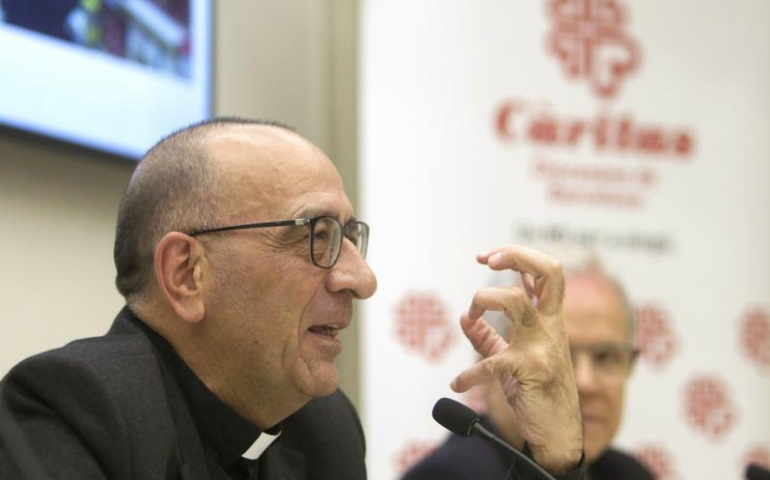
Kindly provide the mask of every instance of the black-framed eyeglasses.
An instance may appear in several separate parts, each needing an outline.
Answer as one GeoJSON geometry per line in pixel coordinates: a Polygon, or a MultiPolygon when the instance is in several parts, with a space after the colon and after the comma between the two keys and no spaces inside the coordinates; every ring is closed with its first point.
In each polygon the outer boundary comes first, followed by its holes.
{"type": "Polygon", "coordinates": [[[328,269],[334,266],[339,256],[344,238],[348,239],[356,248],[360,256],[365,259],[367,251],[369,234],[369,226],[362,221],[352,220],[343,227],[337,219],[326,216],[319,216],[310,218],[302,218],[269,222],[244,224],[188,231],[188,235],[195,237],[203,234],[236,230],[288,226],[307,226],[309,230],[310,258],[313,264],[321,268],[328,269]]]}
{"type": "Polygon", "coordinates": [[[639,351],[633,346],[628,344],[608,342],[589,346],[580,346],[570,345],[570,352],[574,366],[576,363],[578,354],[582,352],[587,354],[593,368],[596,373],[609,377],[623,377],[630,373],[639,351]]]}

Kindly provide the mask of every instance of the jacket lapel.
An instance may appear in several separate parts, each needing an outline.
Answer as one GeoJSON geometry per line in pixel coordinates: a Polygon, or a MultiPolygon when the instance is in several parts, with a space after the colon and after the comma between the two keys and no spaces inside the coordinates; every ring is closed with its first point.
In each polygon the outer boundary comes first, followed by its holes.
{"type": "Polygon", "coordinates": [[[168,399],[169,410],[177,431],[179,454],[179,463],[178,478],[185,480],[209,480],[209,474],[205,459],[206,457],[192,416],[169,372],[161,366],[161,372],[165,386],[166,395],[168,399]]]}
{"type": "MultiPolygon", "coordinates": [[[[168,412],[176,428],[177,440],[177,445],[170,445],[171,450],[168,454],[167,474],[166,478],[170,479],[193,480],[210,480],[205,454],[194,421],[187,405],[183,399],[179,389],[160,354],[153,344],[152,350],[157,359],[158,366],[168,404],[168,412]]],[[[124,307],[118,315],[110,329],[107,335],[136,334],[146,334],[128,307],[124,307]]]]}

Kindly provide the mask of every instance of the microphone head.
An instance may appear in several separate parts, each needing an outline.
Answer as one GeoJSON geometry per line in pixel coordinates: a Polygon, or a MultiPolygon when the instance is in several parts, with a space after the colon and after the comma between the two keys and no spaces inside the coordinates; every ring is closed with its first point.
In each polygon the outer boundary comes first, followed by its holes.
{"type": "Polygon", "coordinates": [[[478,415],[473,410],[462,404],[454,400],[447,398],[440,398],[433,407],[432,415],[434,419],[445,428],[456,434],[463,436],[467,436],[471,435],[473,427],[479,420],[478,415]]]}
{"type": "Polygon", "coordinates": [[[770,480],[770,471],[761,467],[756,464],[749,464],[746,469],[745,474],[747,480],[770,480]]]}

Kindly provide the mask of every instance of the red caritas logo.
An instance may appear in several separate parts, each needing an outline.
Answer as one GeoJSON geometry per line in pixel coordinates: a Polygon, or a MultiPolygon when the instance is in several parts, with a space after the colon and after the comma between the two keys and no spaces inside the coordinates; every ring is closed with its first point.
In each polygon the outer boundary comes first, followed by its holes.
{"type": "Polygon", "coordinates": [[[695,150],[695,136],[686,129],[673,128],[658,124],[647,123],[634,118],[630,114],[614,115],[604,112],[594,117],[573,117],[558,112],[547,102],[534,102],[517,99],[509,99],[502,103],[494,112],[495,129],[499,139],[506,143],[513,145],[524,142],[540,147],[558,147],[570,149],[581,148],[594,148],[597,153],[630,153],[644,155],[644,158],[655,159],[686,160],[695,150]]]}
{"type": "Polygon", "coordinates": [[[636,449],[634,456],[650,470],[656,480],[676,480],[680,477],[676,472],[675,463],[670,453],[661,447],[651,445],[647,445],[636,449]]]}
{"type": "Polygon", "coordinates": [[[719,440],[725,437],[735,424],[737,416],[736,408],[729,397],[727,384],[712,376],[699,376],[689,381],[685,388],[685,412],[688,422],[701,433],[712,440],[719,440]]]}
{"type": "Polygon", "coordinates": [[[668,313],[661,307],[655,304],[647,304],[636,308],[637,325],[636,340],[641,355],[641,359],[652,368],[662,368],[668,364],[676,352],[677,340],[672,328],[668,313]]]}
{"type": "Polygon", "coordinates": [[[741,318],[740,331],[740,339],[742,348],[748,358],[761,367],[767,368],[770,367],[770,316],[764,309],[756,308],[745,313],[741,318]]]}
{"type": "Polygon", "coordinates": [[[547,38],[548,49],[557,56],[568,76],[574,78],[586,78],[594,92],[600,97],[607,98],[617,93],[622,78],[637,69],[640,62],[640,53],[636,42],[623,31],[625,19],[623,10],[616,0],[552,0],[547,7],[554,23],[553,28],[547,38]]]}
{"type": "Polygon", "coordinates": [[[454,339],[453,327],[448,318],[448,312],[438,295],[427,293],[409,293],[397,303],[395,310],[395,334],[400,343],[408,349],[418,353],[431,362],[439,361],[448,350],[454,339]]]}
{"type": "Polygon", "coordinates": [[[433,451],[437,446],[434,442],[414,440],[409,440],[401,450],[396,455],[394,459],[395,467],[398,473],[400,474],[405,472],[433,451]]]}

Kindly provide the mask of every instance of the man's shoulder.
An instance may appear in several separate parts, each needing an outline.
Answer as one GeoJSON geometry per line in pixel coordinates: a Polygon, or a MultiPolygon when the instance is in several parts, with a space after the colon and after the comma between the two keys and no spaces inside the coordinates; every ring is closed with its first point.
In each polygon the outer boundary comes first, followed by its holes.
{"type": "MultiPolygon", "coordinates": [[[[101,402],[93,406],[108,408],[106,403],[125,402],[145,391],[158,390],[160,379],[160,369],[151,341],[140,329],[127,328],[120,334],[110,333],[104,336],[76,340],[62,347],[37,354],[24,360],[11,369],[3,380],[3,393],[6,398],[35,398],[53,407],[74,408],[79,404],[101,402]]],[[[121,323],[122,311],[114,323],[121,323]]]]}
{"type": "MultiPolygon", "coordinates": [[[[141,474],[171,468],[176,435],[172,412],[177,404],[170,405],[161,364],[148,337],[140,330],[130,331],[74,341],[62,347],[35,355],[16,365],[1,382],[0,396],[8,414],[23,430],[31,449],[49,469],[61,470],[63,477],[75,478],[75,473],[94,472],[89,478],[96,478],[96,472],[102,472],[109,478],[145,478],[141,474]]],[[[0,457],[0,471],[7,466],[0,457]]]]}
{"type": "Polygon", "coordinates": [[[31,369],[43,374],[48,369],[72,366],[78,366],[97,369],[108,368],[110,364],[126,359],[154,355],[151,342],[129,309],[125,307],[119,313],[113,322],[109,332],[105,335],[75,340],[63,346],[34,355],[24,360],[11,370],[11,373],[25,372],[31,369]]]}
{"type": "Polygon", "coordinates": [[[596,478],[600,480],[607,479],[622,478],[630,480],[651,480],[654,478],[651,472],[640,462],[635,457],[617,449],[610,448],[601,455],[601,457],[589,467],[589,472],[592,478],[596,478]]]}
{"type": "Polygon", "coordinates": [[[87,371],[99,372],[103,375],[109,372],[114,364],[129,364],[136,365],[136,359],[143,357],[149,358],[154,357],[151,344],[148,338],[140,333],[123,335],[110,335],[76,340],[61,347],[40,353],[23,360],[9,372],[9,376],[31,373],[37,375],[65,373],[74,368],[78,368],[87,371]]]}

